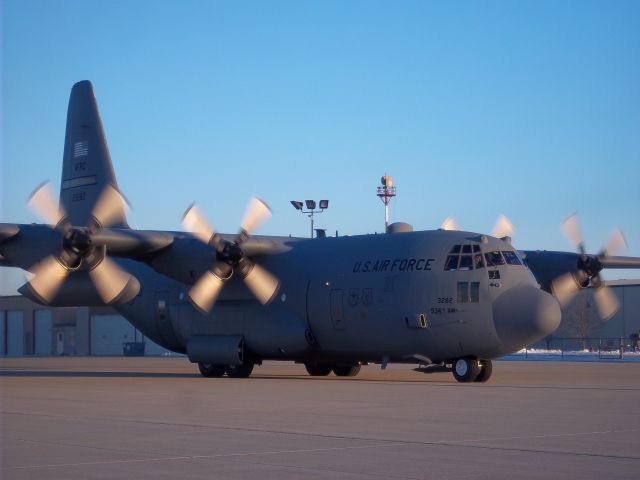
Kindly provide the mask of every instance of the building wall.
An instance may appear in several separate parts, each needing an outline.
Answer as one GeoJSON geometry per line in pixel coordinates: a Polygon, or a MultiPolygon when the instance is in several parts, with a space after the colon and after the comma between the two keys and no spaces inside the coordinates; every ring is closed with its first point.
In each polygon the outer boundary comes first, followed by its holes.
{"type": "Polygon", "coordinates": [[[123,355],[123,342],[145,341],[145,355],[166,355],[172,353],[148,339],[139,332],[114,309],[109,307],[63,307],[49,308],[35,303],[22,296],[0,297],[0,356],[44,355],[123,355]],[[92,333],[92,326],[102,330],[92,333]]]}
{"type": "Polygon", "coordinates": [[[573,302],[563,309],[562,323],[558,330],[552,335],[556,337],[589,337],[628,338],[634,333],[640,333],[640,284],[614,285],[610,286],[620,302],[620,308],[612,318],[607,321],[602,321],[598,314],[593,295],[593,289],[584,289],[577,295],[573,302]]]}

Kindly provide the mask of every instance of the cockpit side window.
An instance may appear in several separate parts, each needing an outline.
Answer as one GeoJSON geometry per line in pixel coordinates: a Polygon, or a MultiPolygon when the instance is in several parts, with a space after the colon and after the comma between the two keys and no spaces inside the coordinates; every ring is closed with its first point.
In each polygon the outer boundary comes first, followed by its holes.
{"type": "Polygon", "coordinates": [[[518,256],[515,252],[511,251],[503,251],[502,253],[505,259],[507,264],[512,265],[520,265],[522,264],[518,256]]]}
{"type": "Polygon", "coordinates": [[[491,267],[494,266],[504,265],[505,263],[504,257],[502,255],[500,251],[493,251],[491,252],[487,252],[485,255],[487,266],[491,267]]]}
{"type": "Polygon", "coordinates": [[[445,265],[445,271],[457,270],[459,256],[457,255],[449,255],[447,258],[445,265]]]}
{"type": "Polygon", "coordinates": [[[472,256],[470,255],[461,255],[460,257],[459,270],[469,270],[473,269],[472,256]]]}

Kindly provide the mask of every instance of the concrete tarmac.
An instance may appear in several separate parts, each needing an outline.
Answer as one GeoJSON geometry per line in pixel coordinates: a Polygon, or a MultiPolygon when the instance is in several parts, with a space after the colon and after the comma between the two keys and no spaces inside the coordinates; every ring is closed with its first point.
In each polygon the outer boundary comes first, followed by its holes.
{"type": "Polygon", "coordinates": [[[635,479],[640,477],[640,363],[494,362],[494,377],[486,384],[457,384],[449,373],[426,374],[413,371],[411,366],[391,365],[384,372],[377,366],[366,366],[356,378],[308,377],[302,365],[270,362],[255,369],[251,379],[207,379],[200,377],[195,366],[182,358],[21,358],[0,360],[0,477],[4,479],[261,479],[581,479],[635,479]]]}

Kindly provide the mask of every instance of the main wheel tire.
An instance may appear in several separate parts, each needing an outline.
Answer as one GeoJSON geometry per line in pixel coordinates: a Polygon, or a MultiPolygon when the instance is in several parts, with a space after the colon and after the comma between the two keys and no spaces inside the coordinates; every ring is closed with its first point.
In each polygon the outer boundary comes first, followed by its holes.
{"type": "Polygon", "coordinates": [[[330,374],[332,370],[332,366],[324,364],[313,364],[305,363],[305,367],[310,376],[326,376],[330,374]]]}
{"type": "Polygon", "coordinates": [[[480,362],[477,358],[459,358],[454,364],[452,370],[454,378],[459,382],[465,383],[474,381],[478,376],[481,370],[480,362]]]}
{"type": "Polygon", "coordinates": [[[236,366],[227,366],[226,371],[227,375],[232,378],[248,378],[251,374],[254,367],[254,363],[250,362],[246,362],[236,366]]]}
{"type": "Polygon", "coordinates": [[[359,372],[361,368],[361,364],[357,364],[353,365],[339,365],[332,368],[335,375],[342,377],[351,377],[356,376],[359,372]]]}
{"type": "Polygon", "coordinates": [[[491,376],[492,372],[492,360],[481,360],[481,368],[479,373],[474,381],[481,383],[487,382],[491,376]]]}
{"type": "Polygon", "coordinates": [[[202,376],[210,378],[217,377],[222,377],[225,373],[226,369],[225,365],[214,364],[202,363],[198,363],[198,367],[200,372],[202,376]]]}

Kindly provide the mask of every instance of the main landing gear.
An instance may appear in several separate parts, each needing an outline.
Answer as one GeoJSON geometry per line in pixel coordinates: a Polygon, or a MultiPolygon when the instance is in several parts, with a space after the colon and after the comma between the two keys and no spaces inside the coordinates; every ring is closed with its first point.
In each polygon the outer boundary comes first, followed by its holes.
{"type": "Polygon", "coordinates": [[[336,376],[347,377],[351,377],[356,376],[359,372],[362,366],[358,363],[354,364],[319,364],[305,363],[305,367],[310,376],[326,376],[333,372],[336,376]]]}
{"type": "Polygon", "coordinates": [[[217,377],[221,377],[226,374],[229,378],[246,378],[250,376],[254,367],[254,362],[246,362],[240,365],[234,366],[216,364],[202,363],[198,363],[198,367],[202,376],[212,378],[217,377]]]}
{"type": "Polygon", "coordinates": [[[452,368],[452,372],[455,379],[459,382],[484,382],[488,381],[492,373],[492,364],[491,360],[482,360],[469,357],[461,358],[454,362],[452,368]]]}

